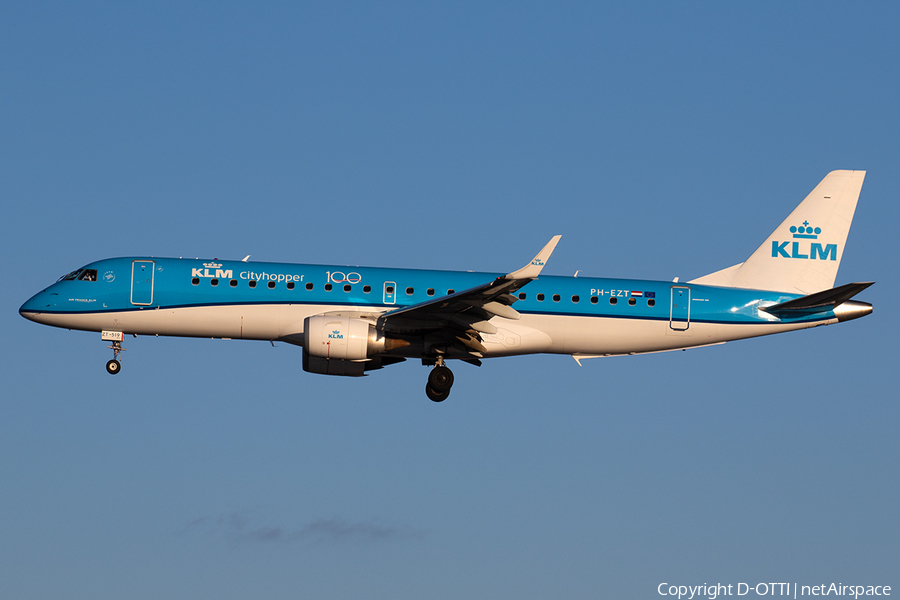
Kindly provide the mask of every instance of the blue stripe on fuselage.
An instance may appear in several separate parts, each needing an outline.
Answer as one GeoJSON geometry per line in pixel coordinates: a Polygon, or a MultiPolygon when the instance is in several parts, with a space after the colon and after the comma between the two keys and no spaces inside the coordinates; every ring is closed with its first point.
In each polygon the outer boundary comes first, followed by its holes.
{"type": "MultiPolygon", "coordinates": [[[[485,283],[505,274],[368,267],[346,267],[281,263],[259,263],[165,258],[127,257],[97,261],[84,267],[97,270],[97,281],[60,281],[34,296],[21,307],[20,312],[67,314],[103,313],[148,309],[239,305],[302,304],[364,307],[380,310],[407,306],[485,283]],[[132,263],[137,260],[154,262],[153,304],[140,306],[131,303],[132,263]],[[385,303],[385,282],[394,284],[396,304],[385,303]],[[287,289],[288,282],[294,283],[294,289],[287,289]],[[250,288],[250,281],[256,281],[256,288],[250,288]]],[[[691,289],[690,318],[692,322],[751,324],[820,321],[831,317],[831,312],[779,321],[757,311],[758,304],[771,305],[799,297],[793,294],[653,281],[543,275],[518,291],[526,297],[516,302],[514,308],[523,314],[658,320],[669,321],[672,287],[691,289]]]]}

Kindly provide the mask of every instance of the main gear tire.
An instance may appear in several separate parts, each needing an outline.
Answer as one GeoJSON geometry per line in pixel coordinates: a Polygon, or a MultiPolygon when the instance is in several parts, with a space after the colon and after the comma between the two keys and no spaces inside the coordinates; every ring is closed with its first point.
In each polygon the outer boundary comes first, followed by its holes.
{"type": "Polygon", "coordinates": [[[448,393],[453,384],[454,378],[452,371],[448,368],[444,366],[435,366],[429,374],[428,381],[428,386],[437,392],[447,391],[448,393]]]}
{"type": "Polygon", "coordinates": [[[427,397],[434,402],[441,402],[445,400],[449,395],[449,389],[444,391],[439,392],[433,389],[430,385],[426,385],[426,389],[425,389],[427,397]]]}

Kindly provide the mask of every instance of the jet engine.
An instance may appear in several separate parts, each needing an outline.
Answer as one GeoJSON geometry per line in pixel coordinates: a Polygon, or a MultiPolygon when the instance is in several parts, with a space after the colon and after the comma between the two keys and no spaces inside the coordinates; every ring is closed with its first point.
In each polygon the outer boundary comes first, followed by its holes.
{"type": "Polygon", "coordinates": [[[389,349],[409,345],[403,340],[386,338],[378,333],[374,325],[369,321],[357,318],[334,316],[315,316],[304,319],[303,371],[321,374],[348,376],[362,376],[367,368],[381,368],[381,360],[371,360],[389,349]]]}

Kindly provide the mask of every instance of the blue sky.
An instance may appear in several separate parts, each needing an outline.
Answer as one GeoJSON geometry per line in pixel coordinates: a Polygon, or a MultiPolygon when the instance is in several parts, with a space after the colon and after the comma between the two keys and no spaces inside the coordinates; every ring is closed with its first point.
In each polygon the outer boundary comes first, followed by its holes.
{"type": "Polygon", "coordinates": [[[896,3],[50,3],[6,2],[0,8],[0,247],[6,262],[0,312],[0,595],[6,598],[623,598],[656,598],[657,585],[778,581],[900,586],[898,382],[897,250],[900,107],[900,9],[896,3]],[[122,374],[111,378],[102,368],[110,353],[97,335],[38,326],[17,316],[18,305],[62,274],[98,258],[127,255],[192,256],[338,264],[507,271],[520,267],[554,234],[563,234],[547,273],[686,280],[743,261],[830,170],[868,170],[837,283],[877,280],[860,298],[876,305],[873,315],[852,323],[685,352],[575,363],[568,357],[536,356],[457,366],[453,396],[440,406],[424,398],[425,369],[408,361],[359,380],[304,374],[298,348],[254,342],[140,338],[127,342],[122,374]]]}

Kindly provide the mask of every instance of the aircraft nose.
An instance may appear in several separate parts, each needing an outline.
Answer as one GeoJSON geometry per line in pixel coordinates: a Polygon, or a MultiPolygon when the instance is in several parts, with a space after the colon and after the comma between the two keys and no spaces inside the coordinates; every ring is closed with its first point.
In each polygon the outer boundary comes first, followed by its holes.
{"type": "Polygon", "coordinates": [[[36,294],[26,301],[19,309],[19,314],[25,318],[34,321],[40,322],[40,314],[45,311],[51,309],[53,303],[48,291],[45,290],[36,294]]]}

